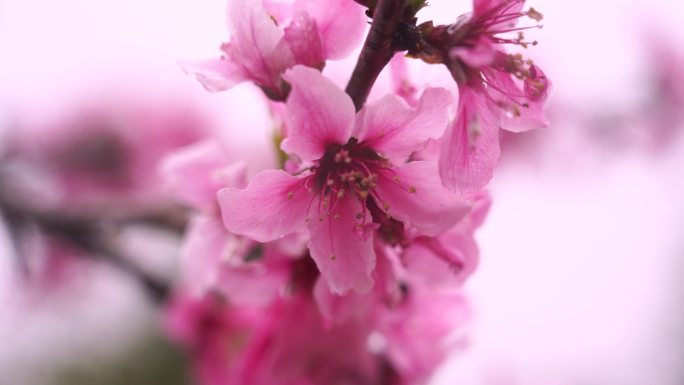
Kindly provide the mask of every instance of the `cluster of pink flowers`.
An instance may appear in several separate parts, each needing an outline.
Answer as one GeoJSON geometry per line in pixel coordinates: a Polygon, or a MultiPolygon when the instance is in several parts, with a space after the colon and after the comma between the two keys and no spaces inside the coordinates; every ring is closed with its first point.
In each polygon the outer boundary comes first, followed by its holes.
{"type": "Polygon", "coordinates": [[[359,43],[369,18],[380,17],[378,9],[392,1],[304,0],[281,2],[266,0],[235,0],[230,2],[231,41],[221,46],[221,58],[187,66],[208,90],[221,91],[245,80],[255,83],[269,100],[276,121],[283,123],[278,133],[283,162],[248,179],[248,163],[231,155],[219,141],[206,140],[171,155],[162,167],[166,182],[183,202],[196,209],[182,251],[182,281],[170,310],[169,329],[191,352],[200,385],[236,384],[424,384],[450,351],[463,345],[462,330],[470,312],[460,287],[478,265],[478,248],[473,234],[485,219],[491,201],[485,190],[499,156],[498,128],[516,131],[545,126],[542,108],[550,84],[538,67],[518,54],[506,53],[506,44],[528,46],[515,23],[524,15],[538,22],[542,16],[533,9],[522,11],[523,0],[474,0],[474,11],[447,26],[417,25],[415,15],[425,5],[424,1],[394,1],[400,9],[399,27],[389,46],[430,63],[445,64],[459,87],[458,102],[445,88],[427,88],[413,101],[392,93],[355,109],[356,101],[322,73],[326,60],[343,58],[359,43]]]}

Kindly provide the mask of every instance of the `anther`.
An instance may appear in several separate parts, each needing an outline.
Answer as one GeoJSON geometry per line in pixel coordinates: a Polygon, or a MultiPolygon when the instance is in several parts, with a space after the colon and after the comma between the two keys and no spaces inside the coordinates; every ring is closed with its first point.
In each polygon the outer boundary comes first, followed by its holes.
{"type": "Polygon", "coordinates": [[[543,19],[543,15],[535,9],[534,8],[530,8],[527,13],[527,16],[536,21],[539,22],[543,19]]]}

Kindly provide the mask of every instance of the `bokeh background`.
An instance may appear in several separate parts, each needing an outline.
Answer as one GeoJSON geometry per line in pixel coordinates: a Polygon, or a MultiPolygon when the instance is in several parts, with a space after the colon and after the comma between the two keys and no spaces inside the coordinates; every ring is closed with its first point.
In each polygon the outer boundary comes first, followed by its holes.
{"type": "MultiPolygon", "coordinates": [[[[467,349],[453,356],[434,378],[434,385],[679,385],[684,383],[684,106],[684,5],[674,0],[609,0],[561,2],[540,0],[528,3],[544,14],[543,29],[528,32],[541,43],[527,52],[546,72],[555,85],[548,110],[552,125],[548,129],[504,138],[503,158],[490,187],[494,202],[490,216],[477,236],[483,253],[480,268],[465,287],[475,310],[467,349]]],[[[206,135],[220,135],[237,156],[252,159],[252,173],[267,164],[271,155],[270,119],[254,88],[245,84],[227,93],[209,94],[179,68],[178,62],[215,56],[219,43],[228,39],[225,23],[225,0],[188,1],[0,0],[0,152],[5,160],[15,147],[27,154],[27,162],[5,162],[2,171],[28,178],[47,205],[68,202],[69,194],[54,187],[62,182],[49,180],[50,168],[30,168],[69,153],[70,136],[95,125],[104,133],[117,132],[144,164],[154,164],[163,152],[206,135]],[[130,138],[145,138],[137,148],[130,138]]],[[[17,262],[9,241],[9,226],[0,221],[0,384],[185,384],[188,376],[183,355],[160,331],[161,310],[126,269],[85,257],[17,262]]],[[[121,236],[133,251],[136,264],[161,281],[171,281],[177,272],[178,237],[169,231],[132,223],[121,236]]],[[[135,204],[146,204],[164,194],[150,168],[116,193],[115,198],[135,196],[135,204]]],[[[470,7],[468,1],[434,0],[421,17],[449,23],[470,7]]],[[[349,72],[349,62],[332,64],[326,71],[344,81],[349,72]]],[[[439,83],[443,75],[429,70],[416,82],[439,83]]],[[[95,206],[100,192],[88,182],[87,187],[95,206]]],[[[97,147],[99,156],[111,148],[97,147]]]]}

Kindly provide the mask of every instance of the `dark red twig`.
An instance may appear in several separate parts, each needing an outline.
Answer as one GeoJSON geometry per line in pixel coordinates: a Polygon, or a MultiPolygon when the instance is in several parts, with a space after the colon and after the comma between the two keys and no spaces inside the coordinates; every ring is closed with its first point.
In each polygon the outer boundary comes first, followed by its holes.
{"type": "MultiPolygon", "coordinates": [[[[0,188],[0,215],[4,216],[10,231],[15,237],[23,224],[33,224],[46,234],[63,240],[86,252],[84,255],[101,260],[126,273],[138,281],[155,302],[162,302],[169,296],[171,288],[169,284],[154,277],[135,264],[132,259],[122,254],[112,243],[103,227],[104,219],[88,216],[81,216],[68,213],[50,211],[33,208],[10,196],[0,188]]],[[[20,255],[22,251],[19,247],[15,247],[16,253],[20,255]]],[[[21,263],[19,268],[26,269],[21,263]]]]}
{"type": "Polygon", "coordinates": [[[406,7],[406,0],[379,0],[373,12],[373,21],[361,52],[346,89],[353,101],[357,111],[364,105],[372,87],[383,68],[388,64],[394,53],[392,43],[400,21],[406,7]]]}

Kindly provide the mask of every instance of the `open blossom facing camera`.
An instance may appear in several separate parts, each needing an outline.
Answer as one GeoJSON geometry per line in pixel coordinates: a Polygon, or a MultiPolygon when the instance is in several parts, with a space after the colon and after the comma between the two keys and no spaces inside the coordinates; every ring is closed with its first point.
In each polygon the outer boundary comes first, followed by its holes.
{"type": "Polygon", "coordinates": [[[293,87],[285,108],[291,135],[281,144],[283,149],[302,161],[302,170],[295,176],[282,171],[268,171],[256,176],[253,182],[244,190],[230,188],[219,192],[224,221],[229,230],[265,242],[275,240],[307,225],[311,235],[310,252],[333,291],[343,293],[350,289],[365,291],[372,285],[371,274],[375,264],[372,235],[388,217],[412,226],[425,235],[435,236],[452,226],[467,214],[469,207],[461,198],[442,187],[435,164],[423,161],[406,162],[412,152],[422,149],[429,138],[441,136],[447,122],[447,106],[450,101],[449,93],[440,89],[427,89],[416,108],[409,107],[392,95],[366,107],[356,115],[350,98],[315,70],[304,67],[296,67],[283,76],[293,87]]]}

